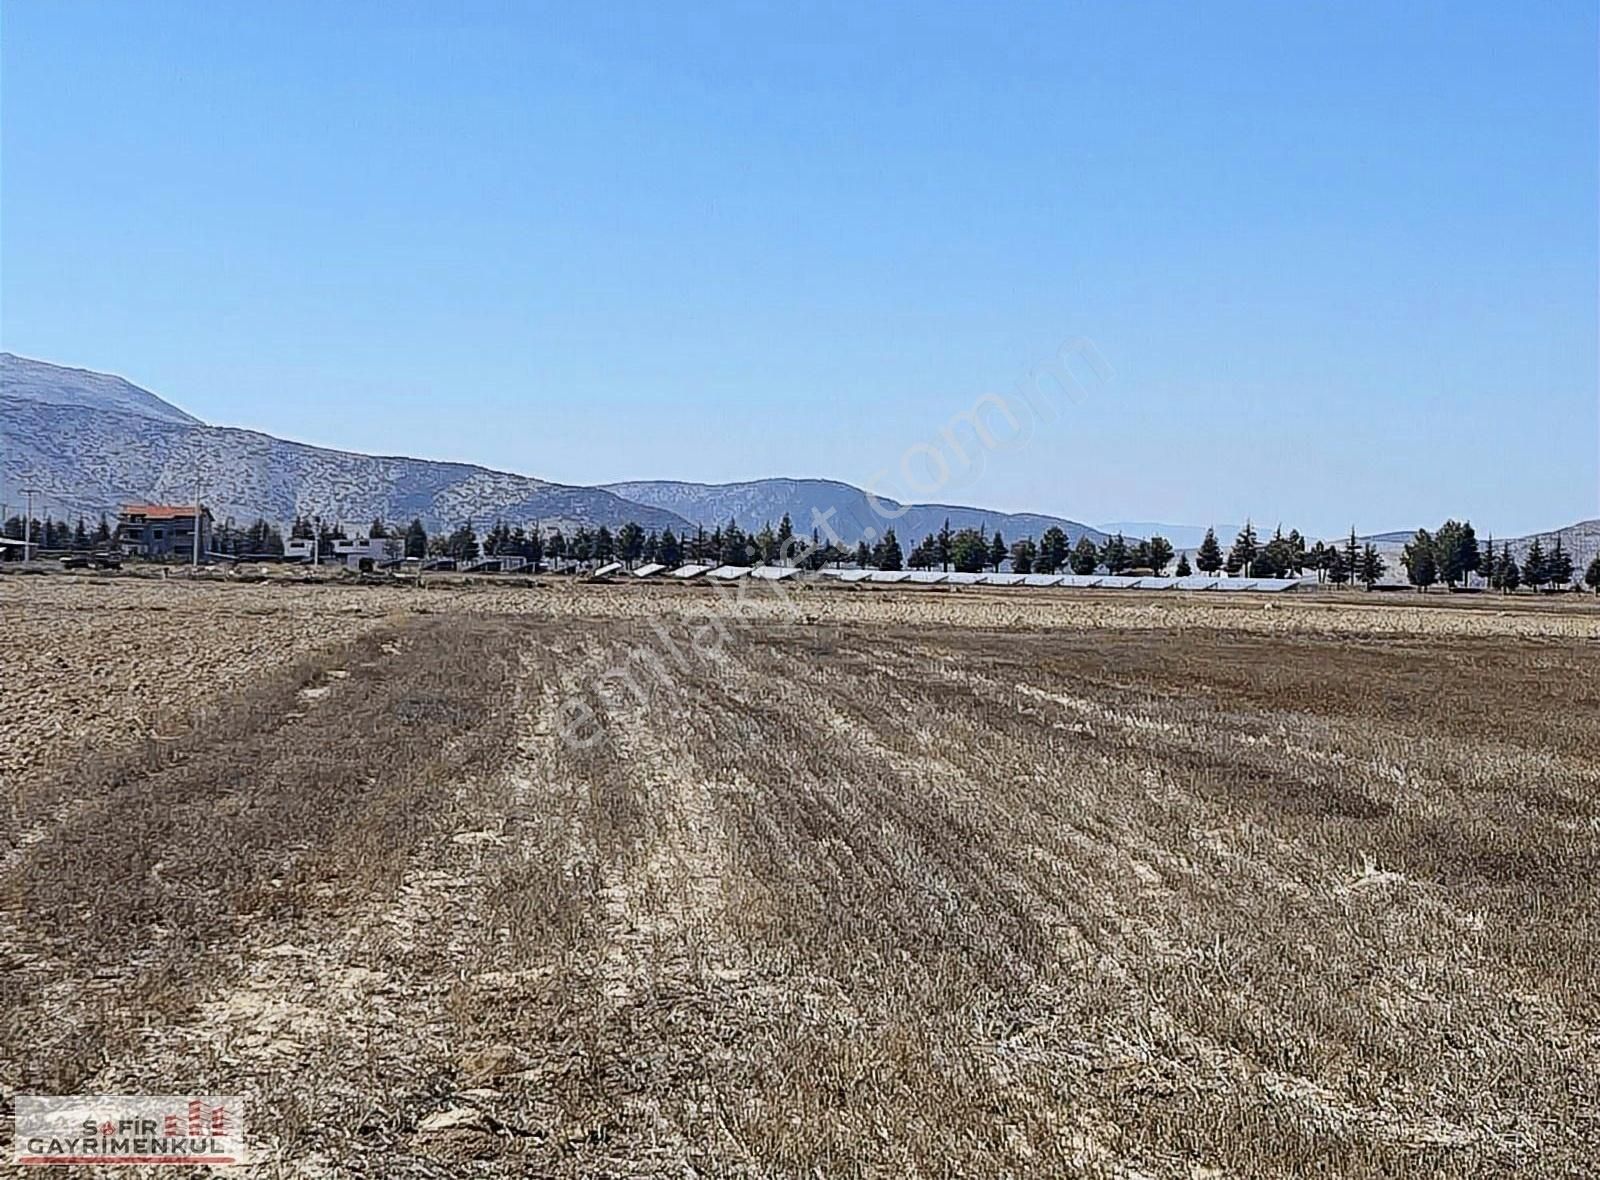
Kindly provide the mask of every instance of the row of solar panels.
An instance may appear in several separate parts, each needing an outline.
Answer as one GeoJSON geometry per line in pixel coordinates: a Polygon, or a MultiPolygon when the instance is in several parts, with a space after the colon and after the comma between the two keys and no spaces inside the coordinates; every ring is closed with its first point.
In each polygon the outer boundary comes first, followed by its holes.
{"type": "MultiPolygon", "coordinates": [[[[1305,584],[1301,579],[1230,578],[1201,575],[1184,577],[1145,576],[1141,577],[1060,574],[969,573],[934,571],[891,571],[827,568],[818,572],[823,577],[848,583],[927,585],[965,585],[1156,590],[1168,589],[1222,591],[1283,592],[1305,584]]],[[[733,581],[748,577],[768,581],[779,581],[798,576],[803,572],[795,567],[685,565],[671,570],[658,563],[637,567],[630,573],[639,578],[665,576],[682,580],[705,578],[717,581],[733,581]]],[[[622,571],[622,565],[615,563],[595,571],[598,576],[622,571]]]]}

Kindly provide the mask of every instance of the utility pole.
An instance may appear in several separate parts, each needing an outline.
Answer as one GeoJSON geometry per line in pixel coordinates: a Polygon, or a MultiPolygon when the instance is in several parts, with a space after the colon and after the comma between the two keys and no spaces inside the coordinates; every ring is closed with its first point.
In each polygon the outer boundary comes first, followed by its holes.
{"type": "Polygon", "coordinates": [[[201,497],[202,491],[202,468],[197,455],[195,470],[195,489],[194,502],[192,566],[197,569],[200,563],[202,519],[201,497]]]}
{"type": "Polygon", "coordinates": [[[33,517],[33,497],[39,493],[39,489],[29,487],[22,490],[27,499],[27,503],[24,527],[24,562],[31,560],[31,532],[33,517]]]}

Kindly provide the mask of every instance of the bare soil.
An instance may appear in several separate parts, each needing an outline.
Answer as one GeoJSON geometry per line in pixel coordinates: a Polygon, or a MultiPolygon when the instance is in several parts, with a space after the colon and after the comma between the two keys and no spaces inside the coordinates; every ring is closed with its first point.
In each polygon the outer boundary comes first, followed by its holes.
{"type": "Polygon", "coordinates": [[[1583,1176],[1595,1168],[1600,1131],[1600,613],[1582,604],[1199,598],[821,591],[733,600],[682,587],[385,588],[0,578],[0,717],[24,719],[0,743],[0,1087],[5,1092],[243,1092],[262,1176],[1583,1176]]]}

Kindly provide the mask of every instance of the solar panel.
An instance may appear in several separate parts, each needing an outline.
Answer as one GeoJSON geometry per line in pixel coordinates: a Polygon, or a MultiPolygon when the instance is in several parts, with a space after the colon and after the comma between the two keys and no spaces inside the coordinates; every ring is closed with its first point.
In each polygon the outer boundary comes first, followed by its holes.
{"type": "Polygon", "coordinates": [[[1261,592],[1279,593],[1295,589],[1303,584],[1304,579],[1255,579],[1254,589],[1261,592]]]}
{"type": "Polygon", "coordinates": [[[759,566],[751,569],[751,576],[759,580],[772,581],[784,580],[798,575],[801,571],[798,567],[772,566],[759,566]]]}
{"type": "Polygon", "coordinates": [[[1219,591],[1232,592],[1245,591],[1253,588],[1255,584],[1253,580],[1235,577],[1226,577],[1219,580],[1214,588],[1219,591]]]}
{"type": "Polygon", "coordinates": [[[1102,579],[1095,575],[1088,575],[1069,574],[1061,575],[1059,585],[1064,587],[1087,588],[1098,586],[1102,579]]]}
{"type": "Polygon", "coordinates": [[[1146,576],[1137,579],[1134,588],[1141,590],[1163,590],[1172,589],[1177,585],[1178,579],[1174,577],[1160,576],[1146,576]]]}
{"type": "Polygon", "coordinates": [[[1137,586],[1141,579],[1127,576],[1106,576],[1099,579],[1098,587],[1105,589],[1130,589],[1137,586]]]}
{"type": "Polygon", "coordinates": [[[843,581],[852,583],[866,580],[876,571],[865,569],[848,569],[838,571],[837,576],[843,581]]]}
{"type": "Polygon", "coordinates": [[[1176,588],[1184,590],[1208,590],[1216,587],[1219,581],[1217,577],[1202,575],[1192,575],[1176,579],[1176,588]]]}
{"type": "Polygon", "coordinates": [[[749,576],[751,572],[751,567],[743,566],[723,565],[709,571],[707,576],[720,581],[733,581],[749,576]]]}
{"type": "Polygon", "coordinates": [[[949,584],[965,585],[976,584],[982,581],[986,575],[980,573],[955,571],[945,575],[945,579],[949,584]]]}
{"type": "Polygon", "coordinates": [[[623,569],[622,562],[611,562],[605,564],[594,570],[592,576],[598,577],[607,576],[623,569]]]}
{"type": "Polygon", "coordinates": [[[632,572],[635,577],[644,578],[651,577],[664,571],[667,567],[664,565],[656,563],[650,563],[635,568],[632,572]]]}
{"type": "Polygon", "coordinates": [[[670,576],[679,579],[692,579],[709,573],[712,567],[705,565],[692,564],[682,566],[672,571],[670,576]]]}
{"type": "Polygon", "coordinates": [[[1063,575],[1051,574],[1029,574],[1023,576],[1023,584],[1030,587],[1050,587],[1060,585],[1063,575]]]}
{"type": "Polygon", "coordinates": [[[868,581],[875,583],[897,583],[906,581],[911,575],[910,571],[900,570],[896,571],[874,570],[868,572],[868,581]]]}
{"type": "Polygon", "coordinates": [[[912,571],[907,576],[906,581],[918,584],[935,584],[945,581],[950,575],[940,571],[912,571]]]}
{"type": "Polygon", "coordinates": [[[1015,586],[1022,585],[1025,579],[1025,575],[1013,573],[991,573],[984,575],[980,575],[981,584],[999,586],[1015,586]]]}

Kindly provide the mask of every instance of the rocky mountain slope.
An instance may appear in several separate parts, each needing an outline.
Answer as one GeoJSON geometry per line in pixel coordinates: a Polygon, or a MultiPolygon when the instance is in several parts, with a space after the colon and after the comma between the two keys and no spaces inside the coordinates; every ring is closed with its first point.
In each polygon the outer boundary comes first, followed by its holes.
{"type": "Polygon", "coordinates": [[[876,511],[865,490],[832,480],[784,478],[725,484],[708,484],[671,481],[635,481],[604,485],[608,490],[628,500],[669,511],[709,529],[733,519],[746,531],[777,522],[788,512],[797,532],[810,533],[815,514],[827,520],[837,535],[851,545],[864,537],[871,541],[892,527],[906,550],[925,535],[937,533],[947,519],[954,530],[968,527],[983,528],[988,535],[999,529],[1008,540],[1039,535],[1052,526],[1061,527],[1073,542],[1086,533],[1098,543],[1106,538],[1099,531],[1075,521],[1040,514],[1012,514],[968,506],[936,504],[903,505],[884,496],[878,500],[885,512],[876,511]]]}
{"type": "Polygon", "coordinates": [[[17,512],[23,487],[38,487],[35,514],[92,520],[128,501],[193,502],[198,475],[204,500],[220,520],[248,521],[260,516],[282,524],[303,513],[360,527],[376,516],[400,523],[419,516],[431,531],[447,530],[470,518],[481,528],[496,519],[523,524],[537,521],[567,529],[636,520],[647,528],[686,528],[687,522],[668,511],[629,503],[602,489],[564,485],[461,463],[363,455],[287,441],[253,431],[206,425],[141,389],[119,379],[2,354],[0,364],[0,494],[17,512]]]}

